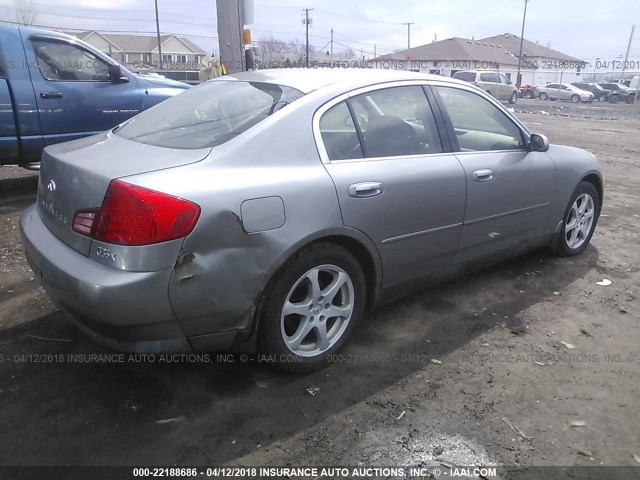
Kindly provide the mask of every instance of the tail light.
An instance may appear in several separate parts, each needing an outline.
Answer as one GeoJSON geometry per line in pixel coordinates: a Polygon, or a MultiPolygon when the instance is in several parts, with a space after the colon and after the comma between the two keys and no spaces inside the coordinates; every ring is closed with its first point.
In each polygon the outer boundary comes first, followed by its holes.
{"type": "Polygon", "coordinates": [[[134,246],[154,244],[187,236],[194,228],[200,213],[199,206],[183,199],[134,185],[115,179],[110,184],[101,208],[94,210],[86,210],[76,211],[72,228],[75,232],[103,242],[121,245],[134,246]]]}

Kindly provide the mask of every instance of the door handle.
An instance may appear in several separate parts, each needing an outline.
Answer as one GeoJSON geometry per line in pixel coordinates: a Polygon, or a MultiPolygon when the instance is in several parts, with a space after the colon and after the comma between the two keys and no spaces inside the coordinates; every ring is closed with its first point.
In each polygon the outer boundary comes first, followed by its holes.
{"type": "Polygon", "coordinates": [[[383,191],[383,184],[379,182],[364,182],[350,185],[348,190],[349,196],[358,198],[362,198],[371,197],[381,194],[383,191]]]}
{"type": "Polygon", "coordinates": [[[494,179],[494,175],[492,170],[488,169],[480,169],[482,170],[477,170],[473,172],[473,181],[480,182],[484,182],[489,181],[494,179]]]}
{"type": "Polygon", "coordinates": [[[63,97],[63,93],[59,92],[55,92],[53,91],[51,92],[40,92],[40,97],[44,99],[58,99],[63,97]]]}

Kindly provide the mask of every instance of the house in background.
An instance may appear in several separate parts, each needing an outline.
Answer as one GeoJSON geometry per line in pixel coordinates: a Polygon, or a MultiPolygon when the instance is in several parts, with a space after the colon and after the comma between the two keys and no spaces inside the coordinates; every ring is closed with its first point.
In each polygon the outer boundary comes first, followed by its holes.
{"type": "MultiPolygon", "coordinates": [[[[478,40],[455,37],[374,58],[371,61],[376,68],[388,68],[420,71],[449,76],[461,70],[494,70],[499,71],[509,78],[514,84],[518,83],[517,75],[520,38],[507,33],[478,40]]],[[[578,81],[586,65],[584,61],[529,41],[525,39],[523,43],[523,59],[520,84],[534,84],[543,85],[550,82],[569,82],[578,81]]]]}
{"type": "Polygon", "coordinates": [[[207,53],[190,40],[186,38],[173,35],[164,35],[160,36],[162,55],[162,67],[160,67],[157,36],[151,35],[140,35],[108,34],[95,31],[69,33],[108,55],[126,68],[135,72],[159,72],[169,78],[183,81],[194,82],[198,81],[199,64],[207,53]]]}

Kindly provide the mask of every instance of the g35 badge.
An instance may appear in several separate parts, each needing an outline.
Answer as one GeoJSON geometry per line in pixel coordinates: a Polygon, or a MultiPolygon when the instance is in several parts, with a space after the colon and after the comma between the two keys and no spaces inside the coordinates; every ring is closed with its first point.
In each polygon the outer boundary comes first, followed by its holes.
{"type": "Polygon", "coordinates": [[[108,259],[114,262],[116,261],[116,254],[114,253],[110,250],[103,247],[98,246],[96,250],[96,255],[101,258],[108,259]]]}

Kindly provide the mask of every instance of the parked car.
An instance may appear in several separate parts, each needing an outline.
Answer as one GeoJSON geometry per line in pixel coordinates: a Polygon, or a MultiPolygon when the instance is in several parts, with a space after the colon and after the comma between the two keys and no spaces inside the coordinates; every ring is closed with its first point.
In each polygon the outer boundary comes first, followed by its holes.
{"type": "Polygon", "coordinates": [[[133,74],[99,51],[74,37],[55,31],[0,24],[0,135],[0,165],[15,164],[27,167],[36,167],[45,146],[105,131],[151,106],[184,91],[189,85],[171,80],[133,74]]]}
{"type": "Polygon", "coordinates": [[[467,71],[459,71],[454,74],[453,78],[471,83],[482,89],[499,100],[508,100],[510,104],[515,104],[518,98],[519,94],[518,90],[505,75],[498,72],[486,71],[469,70],[467,71]]]}
{"type": "Polygon", "coordinates": [[[538,88],[539,90],[540,86],[530,85],[521,85],[519,91],[519,95],[521,98],[525,98],[530,99],[538,98],[539,94],[538,88]]]}
{"type": "Polygon", "coordinates": [[[595,83],[575,82],[571,84],[579,89],[590,92],[594,95],[594,100],[596,101],[603,102],[608,100],[609,96],[612,91],[604,89],[599,85],[595,83]]]}
{"type": "Polygon", "coordinates": [[[635,98],[635,92],[618,83],[610,82],[612,83],[598,83],[603,88],[611,91],[609,98],[610,103],[616,103],[619,101],[623,101],[627,103],[633,103],[635,98]]]}
{"type": "Polygon", "coordinates": [[[539,98],[542,100],[563,100],[570,101],[574,103],[587,102],[592,102],[595,98],[593,93],[578,88],[573,85],[566,83],[551,83],[539,88],[539,98]]]}
{"type": "Polygon", "coordinates": [[[342,347],[368,308],[422,284],[537,248],[549,247],[561,255],[577,255],[587,247],[597,222],[603,198],[603,181],[598,161],[586,150],[549,144],[545,136],[533,133],[491,96],[464,82],[426,74],[385,70],[280,70],[237,73],[208,81],[137,116],[106,133],[45,148],[35,204],[24,211],[19,222],[27,259],[38,279],[68,318],[91,337],[113,348],[137,352],[261,349],[276,366],[297,372],[321,368],[342,347]]]}

